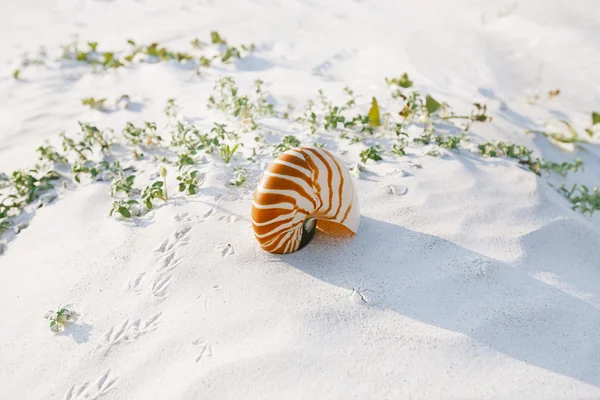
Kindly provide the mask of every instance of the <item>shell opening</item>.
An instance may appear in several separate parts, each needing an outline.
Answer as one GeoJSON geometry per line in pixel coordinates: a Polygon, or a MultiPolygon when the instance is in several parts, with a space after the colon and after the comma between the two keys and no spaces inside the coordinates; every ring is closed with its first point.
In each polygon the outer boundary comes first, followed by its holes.
{"type": "Polygon", "coordinates": [[[297,250],[301,249],[309,243],[312,239],[316,231],[316,227],[317,221],[315,218],[309,218],[303,223],[303,227],[302,234],[299,249],[297,250]]]}

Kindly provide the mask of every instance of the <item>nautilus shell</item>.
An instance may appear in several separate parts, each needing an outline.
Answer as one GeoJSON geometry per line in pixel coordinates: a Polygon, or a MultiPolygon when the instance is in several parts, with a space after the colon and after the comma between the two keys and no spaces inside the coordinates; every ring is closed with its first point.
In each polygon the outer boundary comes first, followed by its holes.
{"type": "Polygon", "coordinates": [[[351,177],[342,162],[329,152],[321,148],[311,147],[299,147],[284,152],[269,165],[259,182],[254,197],[252,208],[252,222],[255,236],[262,248],[268,252],[282,254],[294,252],[308,244],[313,237],[317,228],[327,233],[338,235],[351,236],[357,232],[360,222],[360,213],[357,192],[351,177]]]}

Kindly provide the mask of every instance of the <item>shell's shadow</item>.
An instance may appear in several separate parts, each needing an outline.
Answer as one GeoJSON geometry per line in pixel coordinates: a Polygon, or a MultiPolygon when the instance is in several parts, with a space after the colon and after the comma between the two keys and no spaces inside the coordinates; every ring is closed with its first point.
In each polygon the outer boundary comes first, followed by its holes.
{"type": "MultiPolygon", "coordinates": [[[[593,350],[600,348],[598,329],[600,325],[600,310],[581,300],[531,277],[526,268],[512,266],[477,253],[439,237],[409,230],[400,226],[362,216],[359,233],[351,240],[341,240],[320,234],[300,252],[278,257],[284,262],[316,278],[349,291],[358,287],[369,290],[376,302],[369,302],[368,306],[391,310],[399,314],[445,329],[461,333],[509,357],[600,387],[600,376],[596,369],[600,362],[600,353],[593,350]]],[[[600,293],[600,274],[589,271],[598,291],[600,293]]],[[[525,248],[524,253],[537,250],[525,248]]],[[[529,247],[526,240],[522,246],[529,247]]]]}

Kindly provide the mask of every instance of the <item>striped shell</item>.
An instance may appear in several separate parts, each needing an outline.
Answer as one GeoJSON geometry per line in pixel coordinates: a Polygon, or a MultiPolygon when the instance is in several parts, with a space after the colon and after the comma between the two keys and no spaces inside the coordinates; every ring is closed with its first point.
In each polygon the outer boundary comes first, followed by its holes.
{"type": "Polygon", "coordinates": [[[296,251],[303,247],[312,239],[316,228],[330,234],[351,236],[357,232],[360,221],[360,213],[357,192],[348,171],[340,160],[324,149],[313,147],[299,147],[284,152],[271,163],[264,173],[258,184],[252,207],[252,220],[255,236],[263,249],[272,253],[284,254],[296,251]]]}

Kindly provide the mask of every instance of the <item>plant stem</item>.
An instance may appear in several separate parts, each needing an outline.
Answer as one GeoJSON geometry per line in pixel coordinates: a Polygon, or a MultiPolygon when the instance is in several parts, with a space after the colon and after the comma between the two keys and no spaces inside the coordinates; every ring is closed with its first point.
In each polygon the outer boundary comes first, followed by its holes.
{"type": "Polygon", "coordinates": [[[166,201],[168,201],[168,196],[167,187],[166,176],[163,177],[164,187],[164,191],[165,195],[163,200],[166,201]]]}

